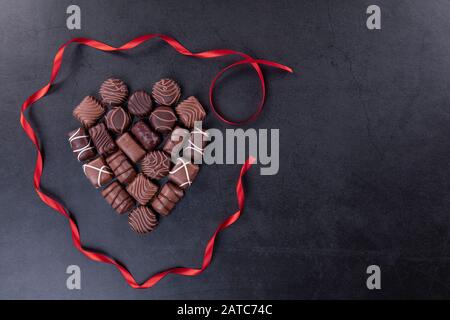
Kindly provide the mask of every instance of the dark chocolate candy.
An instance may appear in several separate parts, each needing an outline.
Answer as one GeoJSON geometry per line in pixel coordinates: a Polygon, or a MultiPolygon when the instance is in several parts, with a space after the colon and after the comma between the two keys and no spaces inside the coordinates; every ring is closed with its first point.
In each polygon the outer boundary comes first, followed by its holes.
{"type": "Polygon", "coordinates": [[[111,170],[106,164],[102,157],[99,157],[83,165],[83,169],[84,173],[89,180],[96,189],[106,184],[114,178],[113,172],[111,170]]]}
{"type": "Polygon", "coordinates": [[[123,151],[118,150],[113,154],[107,157],[106,161],[108,165],[112,170],[119,181],[126,184],[131,182],[135,178],[137,174],[134,168],[127,158],[122,152],[123,151]]]}
{"type": "Polygon", "coordinates": [[[148,116],[150,113],[152,109],[152,105],[153,105],[151,97],[146,91],[142,90],[138,91],[137,91],[132,94],[128,101],[128,111],[132,114],[141,117],[148,116]]]}
{"type": "Polygon", "coordinates": [[[174,80],[170,79],[162,79],[154,84],[152,91],[152,95],[155,100],[159,105],[170,106],[175,104],[179,99],[181,94],[181,90],[178,84],[174,80]]]}
{"type": "Polygon", "coordinates": [[[170,170],[171,162],[169,156],[162,151],[153,151],[146,154],[141,163],[141,169],[144,174],[148,177],[152,179],[160,179],[164,177],[168,174],[170,170]]]}
{"type": "Polygon", "coordinates": [[[103,82],[100,88],[99,93],[102,98],[103,102],[109,105],[118,105],[123,104],[126,100],[128,96],[128,88],[126,84],[122,80],[118,79],[110,78],[103,82]]]}
{"type": "Polygon", "coordinates": [[[169,173],[168,179],[181,188],[185,189],[190,186],[197,175],[199,170],[198,166],[183,158],[178,158],[176,163],[173,169],[169,173]]]}
{"type": "Polygon", "coordinates": [[[150,129],[144,121],[139,121],[135,123],[131,129],[131,131],[136,138],[139,142],[147,151],[151,151],[153,150],[159,145],[160,141],[160,136],[156,133],[150,129]]]}
{"type": "Polygon", "coordinates": [[[183,190],[178,187],[171,182],[167,182],[161,189],[157,196],[152,200],[151,205],[154,210],[163,216],[167,216],[175,206],[178,201],[182,198],[184,193],[183,190]]]}
{"type": "Polygon", "coordinates": [[[69,138],[69,142],[72,150],[77,156],[78,161],[85,161],[91,159],[96,155],[96,151],[92,143],[91,139],[85,129],[82,127],[72,131],[68,134],[69,138]]]}
{"type": "Polygon", "coordinates": [[[77,119],[87,128],[93,126],[99,118],[101,118],[105,111],[105,110],[101,103],[95,98],[91,96],[86,96],[81,102],[73,111],[73,116],[77,119]]]}
{"type": "Polygon", "coordinates": [[[175,109],[178,115],[180,120],[184,125],[185,127],[189,128],[193,128],[196,121],[203,121],[206,115],[206,113],[203,107],[197,99],[193,96],[186,99],[180,103],[178,105],[175,109]]]}
{"type": "Polygon", "coordinates": [[[175,146],[178,146],[175,150],[176,153],[175,158],[179,158],[179,149],[181,149],[182,145],[178,145],[183,142],[183,140],[189,136],[189,131],[186,129],[178,127],[175,127],[171,134],[167,138],[165,143],[163,147],[163,150],[172,157],[172,151],[174,150],[175,146]]]}
{"type": "Polygon", "coordinates": [[[119,107],[115,107],[108,111],[108,112],[105,117],[107,126],[110,130],[116,133],[120,134],[126,131],[128,128],[131,122],[131,120],[130,116],[123,108],[119,107]]]}
{"type": "Polygon", "coordinates": [[[141,173],[136,176],[136,177],[126,188],[128,192],[138,203],[142,205],[146,205],[154,196],[158,190],[158,186],[153,183],[148,179],[141,173]]]}
{"type": "Polygon", "coordinates": [[[97,150],[100,155],[105,156],[113,153],[117,150],[117,146],[109,133],[106,128],[105,123],[100,123],[90,129],[89,132],[95,146],[97,150]]]}
{"type": "Polygon", "coordinates": [[[158,220],[156,216],[151,209],[145,206],[139,206],[132,211],[128,216],[128,222],[132,230],[140,234],[147,233],[152,231],[156,228],[158,224],[158,220]]]}
{"type": "Polygon", "coordinates": [[[135,163],[136,163],[140,160],[145,156],[145,150],[140,147],[139,145],[132,137],[132,136],[127,132],[123,134],[118,138],[117,138],[116,142],[120,149],[126,154],[129,159],[135,163]]]}
{"type": "Polygon", "coordinates": [[[102,191],[102,195],[106,200],[113,208],[115,210],[120,214],[125,213],[129,211],[135,206],[135,202],[132,198],[116,180],[107,187],[102,191]]]}
{"type": "Polygon", "coordinates": [[[161,106],[154,109],[149,118],[150,123],[153,129],[161,133],[169,133],[172,129],[175,124],[177,119],[175,114],[171,107],[161,106]]]}

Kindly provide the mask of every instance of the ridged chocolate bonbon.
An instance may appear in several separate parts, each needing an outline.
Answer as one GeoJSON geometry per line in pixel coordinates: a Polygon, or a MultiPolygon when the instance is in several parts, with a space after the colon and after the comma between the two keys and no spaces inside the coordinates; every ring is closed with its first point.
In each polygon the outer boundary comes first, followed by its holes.
{"type": "Polygon", "coordinates": [[[105,123],[100,123],[93,127],[89,129],[89,133],[95,146],[97,150],[100,155],[105,156],[113,153],[117,150],[117,146],[109,133],[106,128],[105,123]]]}
{"type": "Polygon", "coordinates": [[[148,151],[151,151],[155,149],[159,144],[161,140],[160,141],[160,136],[149,128],[149,127],[143,120],[136,122],[131,129],[131,131],[140,144],[148,151]]]}
{"type": "Polygon", "coordinates": [[[156,228],[158,224],[158,220],[156,216],[151,209],[145,206],[139,206],[129,213],[128,220],[129,226],[130,224],[131,229],[137,233],[142,234],[147,233],[152,231],[156,228]]]}
{"type": "Polygon", "coordinates": [[[116,142],[120,149],[126,154],[129,159],[135,163],[136,163],[142,159],[145,155],[145,150],[140,147],[139,145],[132,137],[128,132],[127,132],[123,134],[118,138],[117,138],[116,142]]]}
{"type": "Polygon", "coordinates": [[[108,112],[105,117],[106,122],[108,129],[118,134],[125,132],[128,128],[131,122],[131,120],[130,116],[123,108],[119,107],[115,107],[108,111],[108,112]]]}
{"type": "Polygon", "coordinates": [[[165,143],[163,147],[163,150],[172,157],[172,152],[176,146],[179,146],[175,149],[175,153],[177,153],[178,154],[183,145],[178,145],[181,143],[186,139],[187,139],[190,134],[188,130],[183,128],[177,127],[175,127],[175,128],[167,138],[165,143]]]}
{"type": "Polygon", "coordinates": [[[128,192],[138,203],[142,205],[146,205],[154,196],[158,190],[158,186],[153,183],[148,179],[141,173],[136,176],[136,177],[126,188],[128,192]]]}
{"type": "Polygon", "coordinates": [[[133,93],[130,97],[128,101],[128,111],[132,114],[140,117],[144,117],[149,115],[152,109],[153,103],[151,97],[146,91],[141,90],[133,93]]]}
{"type": "Polygon", "coordinates": [[[191,96],[186,99],[180,103],[178,105],[175,109],[181,122],[183,123],[185,127],[192,129],[196,121],[203,121],[206,115],[206,113],[203,107],[199,101],[193,96],[191,96]]]}
{"type": "Polygon", "coordinates": [[[154,109],[149,118],[149,122],[154,130],[161,133],[169,133],[175,125],[177,119],[175,114],[171,107],[161,106],[154,109]]]}
{"type": "Polygon", "coordinates": [[[117,181],[114,181],[107,187],[102,191],[102,195],[106,200],[113,208],[115,210],[120,214],[125,213],[129,211],[135,206],[135,202],[133,199],[117,181]]]}
{"type": "Polygon", "coordinates": [[[170,79],[162,79],[154,84],[152,91],[152,95],[157,104],[167,106],[171,106],[175,104],[179,99],[181,94],[181,90],[178,84],[174,80],[170,79]]]}
{"type": "Polygon", "coordinates": [[[73,111],[73,116],[77,119],[87,128],[93,126],[97,121],[99,119],[103,116],[105,110],[101,103],[95,98],[91,96],[86,96],[81,102],[73,111]]]}
{"type": "Polygon", "coordinates": [[[141,169],[144,174],[148,177],[152,179],[160,179],[164,177],[168,174],[170,170],[171,162],[169,156],[162,151],[154,151],[147,153],[141,162],[141,169]]]}
{"type": "Polygon", "coordinates": [[[163,216],[167,216],[175,206],[178,201],[182,198],[184,193],[183,190],[178,187],[171,182],[167,182],[161,189],[159,193],[151,203],[152,208],[157,212],[163,216]]]}
{"type": "Polygon", "coordinates": [[[111,170],[106,164],[102,157],[99,157],[83,165],[83,169],[84,173],[94,187],[98,188],[105,185],[114,178],[113,172],[111,170]]]}
{"type": "Polygon", "coordinates": [[[197,175],[199,170],[199,167],[191,162],[183,158],[178,158],[176,163],[172,170],[169,173],[168,179],[179,187],[185,189],[190,186],[197,175]]]}
{"type": "Polygon", "coordinates": [[[101,97],[103,102],[109,105],[119,105],[123,104],[126,100],[128,96],[128,88],[126,84],[120,79],[110,78],[103,82],[100,88],[99,93],[101,97]]]}
{"type": "Polygon", "coordinates": [[[134,168],[122,151],[119,150],[114,153],[106,158],[106,161],[108,165],[112,170],[117,179],[122,183],[127,184],[131,182],[135,178],[137,174],[134,168]]]}
{"type": "Polygon", "coordinates": [[[93,158],[97,154],[93,144],[92,143],[91,139],[86,131],[83,127],[81,127],[72,131],[67,135],[69,136],[68,140],[72,149],[73,153],[75,153],[77,157],[78,161],[85,161],[93,158]]]}

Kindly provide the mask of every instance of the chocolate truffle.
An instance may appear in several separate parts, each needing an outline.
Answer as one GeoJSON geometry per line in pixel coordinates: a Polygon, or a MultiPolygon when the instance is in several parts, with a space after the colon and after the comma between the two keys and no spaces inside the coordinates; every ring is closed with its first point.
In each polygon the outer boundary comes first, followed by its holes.
{"type": "Polygon", "coordinates": [[[103,82],[100,88],[99,93],[101,97],[103,102],[109,105],[118,105],[123,104],[126,100],[128,96],[128,88],[126,84],[122,80],[118,79],[110,78],[103,82]]]}
{"type": "Polygon", "coordinates": [[[151,151],[153,150],[159,145],[160,141],[160,136],[149,128],[144,121],[139,121],[135,123],[131,129],[131,131],[138,141],[147,151],[151,151]]]}
{"type": "Polygon", "coordinates": [[[114,177],[113,173],[109,167],[107,166],[102,157],[99,157],[83,165],[83,169],[84,173],[89,180],[95,188],[99,188],[99,187],[103,186],[113,179],[114,177]]]}
{"type": "Polygon", "coordinates": [[[169,173],[168,179],[181,188],[185,189],[190,186],[197,175],[199,170],[198,166],[183,158],[178,158],[176,163],[173,169],[169,173]]]}
{"type": "Polygon", "coordinates": [[[170,170],[171,162],[169,156],[162,151],[155,151],[147,153],[143,159],[141,163],[141,169],[144,174],[148,177],[152,179],[160,179],[164,177],[168,174],[170,170]]]}
{"type": "Polygon", "coordinates": [[[125,155],[119,150],[105,159],[108,165],[112,170],[119,181],[126,184],[131,182],[135,178],[137,174],[134,168],[125,155]]]}
{"type": "Polygon", "coordinates": [[[161,133],[169,133],[172,129],[175,124],[177,119],[173,110],[169,107],[161,106],[156,108],[151,114],[149,118],[150,123],[153,129],[161,133]]]}
{"type": "Polygon", "coordinates": [[[89,131],[90,135],[97,150],[100,155],[105,156],[113,153],[117,150],[117,146],[109,133],[106,128],[104,123],[100,123],[93,127],[89,131]]]}
{"type": "Polygon", "coordinates": [[[101,118],[105,111],[105,110],[101,103],[95,98],[91,96],[86,96],[81,102],[73,111],[73,116],[77,119],[87,128],[93,126],[99,118],[101,118]]]}
{"type": "Polygon", "coordinates": [[[181,94],[181,90],[178,84],[174,80],[170,79],[162,79],[154,84],[152,91],[152,95],[155,100],[159,105],[170,106],[175,104],[179,99],[181,94]]]}
{"type": "Polygon", "coordinates": [[[183,190],[178,187],[170,182],[167,182],[161,189],[157,196],[152,200],[151,205],[154,210],[163,216],[167,216],[175,206],[178,201],[183,197],[183,190]]]}
{"type": "Polygon", "coordinates": [[[140,90],[141,91],[137,91],[132,94],[128,101],[128,111],[132,114],[140,117],[144,117],[149,115],[152,109],[152,105],[153,105],[151,97],[146,91],[140,90]]]}
{"type": "Polygon", "coordinates": [[[135,202],[132,198],[116,180],[107,187],[102,191],[102,195],[106,200],[113,208],[115,210],[120,214],[125,213],[129,211],[135,206],[135,202]]]}
{"type": "Polygon", "coordinates": [[[126,188],[128,192],[138,203],[142,205],[146,205],[149,201],[155,195],[158,190],[158,186],[153,183],[148,179],[141,173],[136,176],[136,177],[126,188]]]}
{"type": "Polygon", "coordinates": [[[116,133],[121,134],[127,130],[131,122],[131,119],[129,115],[123,108],[119,107],[115,107],[108,111],[108,112],[105,117],[108,129],[116,133]]]}
{"type": "Polygon", "coordinates": [[[180,120],[184,125],[185,127],[189,128],[193,128],[196,121],[203,121],[206,115],[206,113],[204,109],[198,100],[193,96],[186,99],[179,104],[175,109],[178,115],[180,120]]]}
{"type": "Polygon", "coordinates": [[[127,131],[126,133],[122,134],[116,141],[117,144],[122,151],[127,155],[129,159],[135,163],[136,163],[140,160],[145,156],[145,150],[140,147],[139,145],[132,137],[127,131]]]}
{"type": "Polygon", "coordinates": [[[72,131],[68,134],[69,138],[68,140],[73,151],[77,156],[78,161],[85,161],[93,158],[97,154],[89,136],[86,131],[83,127],[77,129],[72,131]]]}
{"type": "Polygon", "coordinates": [[[174,150],[175,146],[179,146],[175,151],[176,153],[175,158],[179,158],[179,150],[183,146],[178,144],[182,143],[189,135],[189,131],[186,129],[178,127],[175,127],[170,136],[167,138],[165,143],[163,147],[163,150],[172,157],[172,151],[174,150]]]}
{"type": "Polygon", "coordinates": [[[205,131],[201,130],[201,129],[196,127],[191,131],[189,139],[185,147],[183,152],[183,156],[187,158],[192,160],[193,162],[197,164],[201,163],[204,153],[204,149],[207,144],[209,140],[209,134],[205,131]]]}
{"type": "Polygon", "coordinates": [[[145,206],[139,206],[132,211],[128,216],[128,222],[132,230],[137,233],[142,234],[150,232],[154,230],[158,226],[158,221],[156,216],[151,209],[145,206]]]}

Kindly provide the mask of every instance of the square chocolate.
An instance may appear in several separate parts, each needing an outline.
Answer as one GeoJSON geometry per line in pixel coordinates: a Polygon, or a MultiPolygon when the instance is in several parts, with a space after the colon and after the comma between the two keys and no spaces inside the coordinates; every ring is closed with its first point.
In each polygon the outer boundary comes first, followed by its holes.
{"type": "Polygon", "coordinates": [[[95,188],[98,188],[106,184],[114,178],[113,172],[111,170],[106,164],[102,157],[99,157],[83,165],[83,170],[86,176],[90,181],[95,188]]]}

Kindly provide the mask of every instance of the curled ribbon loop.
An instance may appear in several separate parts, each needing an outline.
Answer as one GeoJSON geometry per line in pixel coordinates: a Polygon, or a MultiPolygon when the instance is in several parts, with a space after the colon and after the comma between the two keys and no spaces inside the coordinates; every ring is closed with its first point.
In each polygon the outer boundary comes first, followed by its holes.
{"type": "Polygon", "coordinates": [[[286,66],[268,60],[254,59],[247,54],[232,50],[224,49],[212,50],[195,53],[191,52],[175,39],[162,34],[147,34],[134,39],[117,48],[95,40],[86,38],[73,38],[61,46],[54,57],[52,70],[49,82],[26,99],[21,107],[20,122],[23,129],[36,148],[37,152],[33,183],[35,191],[44,203],[68,219],[74,246],[82,253],[91,260],[114,265],[120,272],[128,284],[134,288],[144,289],[152,287],[168,274],[175,274],[187,276],[196,276],[205,270],[211,262],[215,240],[220,232],[237,221],[242,213],[244,202],[244,191],[242,183],[242,179],[255,160],[252,156],[242,166],[236,186],[237,198],[239,210],[224,220],[218,227],[208,242],[204,252],[203,262],[201,268],[171,268],[153,275],[142,284],[138,284],[127,268],[113,258],[101,253],[83,248],[81,242],[79,229],[74,218],[66,208],[59,202],[41,189],[41,180],[44,162],[37,135],[24,114],[27,109],[47,94],[60,69],[65,49],[70,43],[78,43],[102,51],[110,52],[115,51],[123,51],[132,49],[153,38],[159,38],[168,44],[182,55],[205,59],[234,55],[239,55],[242,59],[221,70],[211,82],[210,91],[210,102],[213,112],[223,121],[232,125],[239,125],[255,119],[261,112],[265,101],[266,91],[263,74],[260,65],[266,65],[293,73],[292,69],[286,66]],[[213,100],[213,94],[216,81],[228,70],[236,66],[248,64],[255,70],[261,83],[262,97],[260,104],[256,112],[246,120],[238,122],[229,121],[216,110],[213,100]]]}

